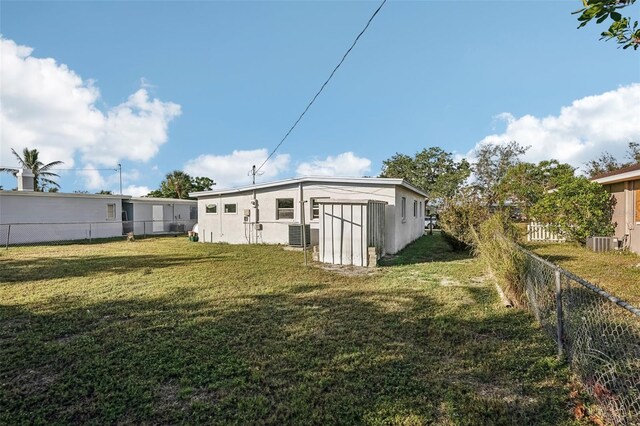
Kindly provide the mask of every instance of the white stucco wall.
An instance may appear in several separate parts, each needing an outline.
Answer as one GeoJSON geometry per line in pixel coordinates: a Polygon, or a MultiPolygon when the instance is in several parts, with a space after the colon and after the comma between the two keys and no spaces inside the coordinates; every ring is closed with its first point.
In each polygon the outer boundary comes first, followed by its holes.
{"type": "Polygon", "coordinates": [[[108,238],[122,235],[122,197],[81,194],[43,193],[32,192],[0,191],[0,244],[5,244],[9,235],[11,244],[53,241],[61,241],[94,238],[108,238]],[[115,216],[112,220],[107,218],[107,209],[109,204],[115,204],[115,216]],[[11,227],[9,232],[9,223],[11,227]]]}
{"type": "Polygon", "coordinates": [[[190,219],[190,210],[192,206],[197,208],[197,202],[194,200],[180,200],[145,198],[134,198],[125,202],[133,206],[133,216],[129,219],[133,221],[133,231],[135,235],[146,235],[154,233],[170,232],[172,224],[177,224],[184,225],[185,231],[189,231],[197,221],[197,217],[194,219],[190,219]],[[153,217],[153,206],[162,206],[163,210],[162,223],[156,223],[154,228],[153,217]]]}
{"type": "Polygon", "coordinates": [[[235,193],[210,196],[202,196],[198,198],[198,212],[199,234],[201,242],[225,242],[237,244],[259,243],[288,244],[288,224],[301,222],[301,210],[299,202],[301,198],[306,201],[304,205],[305,222],[311,225],[312,245],[318,244],[319,220],[312,218],[311,198],[326,198],[354,200],[371,199],[387,202],[385,240],[385,252],[395,253],[407,244],[422,235],[424,227],[423,209],[418,213],[418,217],[413,217],[413,199],[424,202],[424,198],[410,190],[398,185],[389,185],[358,183],[350,184],[334,184],[326,182],[303,182],[301,191],[299,183],[285,184],[276,187],[255,189],[255,196],[258,201],[259,223],[263,226],[263,231],[256,231],[254,226],[256,210],[250,207],[254,191],[250,189],[235,193]],[[276,219],[276,202],[277,198],[294,198],[294,219],[276,219]],[[407,197],[407,219],[403,224],[396,211],[396,204],[401,197],[400,193],[407,197]],[[224,204],[237,204],[237,214],[224,214],[224,204]],[[217,204],[217,214],[206,213],[206,204],[217,204]],[[251,214],[249,223],[244,223],[244,209],[249,209],[251,214]]]}

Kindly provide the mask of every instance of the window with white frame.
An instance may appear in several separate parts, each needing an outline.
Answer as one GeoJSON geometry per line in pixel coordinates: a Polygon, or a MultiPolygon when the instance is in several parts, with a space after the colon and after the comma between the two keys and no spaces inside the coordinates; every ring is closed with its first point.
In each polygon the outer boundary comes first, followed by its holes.
{"type": "Polygon", "coordinates": [[[401,213],[402,221],[404,222],[406,219],[406,197],[402,197],[401,200],[401,213]]]}
{"type": "Polygon", "coordinates": [[[205,213],[208,214],[217,214],[217,204],[207,204],[205,207],[205,213]]]}
{"type": "Polygon", "coordinates": [[[282,199],[276,199],[276,220],[287,219],[294,219],[294,198],[284,198],[282,199]]]}
{"type": "Polygon", "coordinates": [[[116,204],[107,204],[107,220],[115,220],[116,214],[116,204]]]}
{"type": "Polygon", "coordinates": [[[229,204],[224,204],[224,213],[227,214],[236,214],[237,212],[237,204],[233,203],[229,204]]]}
{"type": "Polygon", "coordinates": [[[418,204],[417,200],[414,200],[413,205],[413,216],[416,217],[417,217],[418,213],[418,204]]]}
{"type": "Polygon", "coordinates": [[[311,219],[319,219],[320,211],[320,205],[317,200],[323,199],[327,199],[330,197],[319,197],[317,198],[311,198],[311,203],[310,201],[311,207],[311,219]]]}
{"type": "Polygon", "coordinates": [[[422,218],[423,212],[423,206],[422,201],[420,201],[419,206],[420,215],[422,218]]]}

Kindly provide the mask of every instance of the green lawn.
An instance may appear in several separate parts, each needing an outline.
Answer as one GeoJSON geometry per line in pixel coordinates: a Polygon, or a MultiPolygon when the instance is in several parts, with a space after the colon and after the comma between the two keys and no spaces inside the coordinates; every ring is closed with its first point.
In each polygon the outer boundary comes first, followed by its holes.
{"type": "Polygon", "coordinates": [[[271,246],[240,246],[189,243],[183,238],[163,238],[89,245],[13,248],[0,254],[0,424],[33,423],[106,423],[377,424],[511,425],[516,424],[573,424],[566,367],[555,360],[555,347],[525,312],[501,307],[492,283],[486,280],[479,263],[462,254],[453,254],[437,234],[422,239],[373,274],[343,273],[302,265],[302,254],[271,246]]]}
{"type": "Polygon", "coordinates": [[[597,253],[573,243],[529,243],[526,247],[542,257],[554,263],[587,280],[635,306],[640,308],[640,256],[630,252],[613,252],[597,253]]]}

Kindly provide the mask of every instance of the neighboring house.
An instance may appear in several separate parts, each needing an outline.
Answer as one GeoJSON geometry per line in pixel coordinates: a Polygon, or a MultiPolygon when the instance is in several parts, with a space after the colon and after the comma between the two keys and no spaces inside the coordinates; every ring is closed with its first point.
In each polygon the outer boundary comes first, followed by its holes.
{"type": "Polygon", "coordinates": [[[8,237],[10,244],[19,244],[52,241],[63,241],[96,238],[109,238],[123,235],[123,230],[121,218],[123,200],[131,197],[125,196],[56,193],[25,191],[0,191],[0,244],[5,245],[8,237]]]}
{"type": "Polygon", "coordinates": [[[20,244],[42,242],[63,241],[118,237],[132,231],[137,235],[160,233],[177,233],[189,231],[197,221],[197,202],[193,200],[182,200],[158,198],[133,197],[126,195],[96,195],[92,194],[37,192],[33,191],[33,176],[18,174],[18,191],[0,191],[0,244],[20,244]]]}
{"type": "MultiPolygon", "coordinates": [[[[289,244],[291,225],[304,223],[310,225],[308,233],[311,245],[319,245],[320,218],[322,201],[338,200],[346,206],[349,201],[372,201],[384,203],[384,221],[376,225],[384,235],[384,246],[380,253],[394,254],[424,234],[424,206],[426,194],[401,179],[379,178],[351,178],[303,177],[230,189],[217,189],[189,194],[198,199],[198,234],[201,242],[223,242],[241,244],[263,243],[280,244],[289,244]]],[[[342,214],[340,220],[345,220],[342,214]]]]}
{"type": "Polygon", "coordinates": [[[124,232],[134,232],[135,235],[142,235],[161,232],[183,232],[190,231],[197,221],[197,201],[193,200],[174,199],[168,198],[136,197],[131,197],[122,201],[122,217],[124,232]]]}
{"type": "Polygon", "coordinates": [[[637,164],[614,171],[601,174],[592,179],[592,180],[601,184],[615,197],[616,203],[612,220],[616,225],[615,236],[621,238],[626,238],[626,244],[633,252],[640,253],[640,164],[637,164]]]}

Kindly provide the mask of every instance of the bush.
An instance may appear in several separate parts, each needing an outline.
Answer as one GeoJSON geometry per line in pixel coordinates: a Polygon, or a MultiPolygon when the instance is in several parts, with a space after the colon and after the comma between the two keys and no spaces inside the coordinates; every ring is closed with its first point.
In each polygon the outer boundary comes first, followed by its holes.
{"type": "Polygon", "coordinates": [[[511,223],[508,218],[501,213],[496,213],[483,223],[478,234],[478,243],[475,249],[476,253],[496,279],[507,297],[517,306],[524,306],[526,299],[525,287],[523,279],[526,265],[526,261],[524,253],[518,249],[516,243],[518,239],[519,231],[516,226],[511,223]]]}
{"type": "Polygon", "coordinates": [[[488,209],[478,196],[470,190],[461,193],[452,199],[448,199],[440,213],[440,224],[444,234],[450,235],[444,238],[453,238],[458,241],[453,243],[462,246],[475,248],[478,244],[478,233],[480,224],[487,220],[490,214],[488,209]]]}
{"type": "Polygon", "coordinates": [[[573,177],[566,180],[553,192],[546,193],[540,201],[533,206],[532,213],[536,220],[552,224],[556,231],[565,235],[571,240],[585,244],[588,236],[612,236],[615,230],[615,226],[611,220],[616,200],[599,184],[582,177],[573,177]]]}

